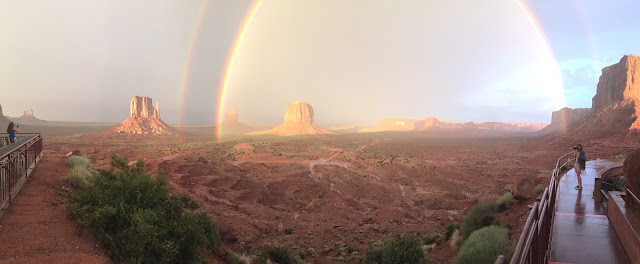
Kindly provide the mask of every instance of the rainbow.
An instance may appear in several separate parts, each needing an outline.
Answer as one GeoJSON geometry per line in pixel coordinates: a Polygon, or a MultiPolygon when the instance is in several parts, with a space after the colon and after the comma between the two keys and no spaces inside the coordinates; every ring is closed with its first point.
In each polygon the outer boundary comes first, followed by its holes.
{"type": "MultiPolygon", "coordinates": [[[[244,19],[237,32],[231,47],[219,85],[216,114],[216,138],[219,138],[221,134],[221,125],[223,118],[224,100],[225,93],[229,85],[229,81],[232,71],[236,56],[240,48],[243,43],[243,39],[247,30],[261,5],[263,0],[255,0],[249,10],[246,14],[244,19]]],[[[525,15],[532,26],[537,36],[543,44],[544,48],[550,59],[554,62],[557,68],[557,62],[549,41],[544,33],[540,24],[536,19],[532,11],[524,2],[524,0],[516,0],[518,5],[525,15]]],[[[567,127],[565,119],[564,121],[564,130],[567,127]]],[[[563,93],[561,100],[565,101],[563,93]]]]}
{"type": "Polygon", "coordinates": [[[210,1],[208,0],[202,0],[199,9],[197,18],[191,34],[190,42],[186,55],[185,63],[183,69],[182,79],[181,86],[178,98],[179,98],[179,118],[178,123],[183,125],[184,121],[184,116],[185,96],[188,88],[189,82],[189,77],[190,69],[194,55],[194,51],[199,37],[206,11],[210,1]]]}
{"type": "Polygon", "coordinates": [[[243,43],[244,36],[252,21],[261,5],[263,0],[255,0],[253,3],[240,26],[233,41],[219,85],[217,104],[216,127],[216,139],[220,138],[221,134],[221,125],[223,117],[223,112],[224,106],[223,101],[227,87],[228,87],[229,81],[237,53],[243,43]]]}
{"type": "MultiPolygon", "coordinates": [[[[542,27],[536,18],[531,10],[524,2],[524,0],[516,0],[520,8],[524,13],[532,26],[538,38],[540,39],[544,46],[545,50],[554,63],[557,69],[558,63],[552,48],[548,39],[544,33],[542,27]]],[[[562,126],[563,131],[566,131],[568,126],[566,118],[565,118],[564,113],[561,118],[564,120],[562,120],[563,128],[562,126]]],[[[566,101],[564,97],[564,92],[561,99],[566,105],[566,101]]],[[[556,70],[559,72],[561,71],[558,69],[556,70]]]]}

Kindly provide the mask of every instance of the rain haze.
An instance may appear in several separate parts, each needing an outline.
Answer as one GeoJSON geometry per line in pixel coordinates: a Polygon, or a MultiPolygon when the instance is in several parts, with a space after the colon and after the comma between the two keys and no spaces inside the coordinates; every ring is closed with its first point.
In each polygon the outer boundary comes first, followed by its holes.
{"type": "Polygon", "coordinates": [[[623,54],[638,54],[640,21],[634,18],[640,4],[630,1],[603,2],[589,1],[544,2],[524,1],[261,1],[2,1],[0,6],[0,101],[6,116],[18,116],[31,107],[37,117],[47,120],[105,122],[120,122],[129,115],[129,99],[135,95],[148,96],[159,102],[162,116],[168,123],[209,124],[216,122],[216,109],[237,108],[241,121],[251,123],[276,123],[282,120],[284,108],[292,101],[306,101],[314,106],[317,123],[334,125],[353,124],[371,124],[383,117],[424,119],[429,116],[447,120],[549,122],[552,111],[565,107],[590,107],[601,68],[616,63],[623,54]],[[222,102],[218,99],[225,76],[227,80],[222,102]],[[258,6],[251,21],[242,29],[254,6],[258,6]],[[229,55],[235,50],[231,68],[226,71],[229,55]],[[234,42],[241,32],[245,37],[234,42]]]}

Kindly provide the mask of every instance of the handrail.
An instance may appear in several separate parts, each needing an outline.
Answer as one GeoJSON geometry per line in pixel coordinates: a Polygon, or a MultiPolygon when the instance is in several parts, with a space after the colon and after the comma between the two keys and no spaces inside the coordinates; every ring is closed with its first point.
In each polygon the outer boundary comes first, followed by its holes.
{"type": "Polygon", "coordinates": [[[42,155],[42,138],[40,134],[33,134],[35,135],[25,137],[3,148],[0,148],[0,216],[2,216],[5,208],[8,207],[12,200],[17,194],[39,161],[42,155]]]}
{"type": "MultiPolygon", "coordinates": [[[[512,264],[537,263],[547,263],[549,256],[550,248],[551,230],[555,215],[555,209],[559,179],[560,175],[568,169],[568,164],[574,160],[576,152],[572,151],[565,154],[558,158],[550,180],[549,186],[545,189],[541,198],[540,202],[534,203],[519,239],[510,262],[512,264]],[[561,163],[566,158],[566,162],[561,163]]],[[[617,154],[626,154],[637,147],[610,147],[608,148],[595,148],[585,149],[588,159],[596,160],[603,158],[607,159],[617,154]]]]}
{"type": "MultiPolygon", "coordinates": [[[[7,146],[10,144],[9,141],[9,134],[7,133],[0,133],[0,148],[7,146]]],[[[16,133],[17,140],[19,140],[25,137],[27,137],[33,135],[39,135],[39,133],[16,133]]]]}
{"type": "Polygon", "coordinates": [[[560,168],[565,167],[572,160],[570,155],[575,155],[575,152],[570,152],[561,156],[557,161],[551,177],[549,186],[544,191],[539,202],[534,203],[517,244],[510,262],[512,264],[535,263],[546,263],[549,255],[551,234],[551,229],[555,214],[555,202],[557,195],[557,190],[560,173],[565,172],[560,168]],[[560,162],[566,158],[568,160],[561,165],[560,162]]]}

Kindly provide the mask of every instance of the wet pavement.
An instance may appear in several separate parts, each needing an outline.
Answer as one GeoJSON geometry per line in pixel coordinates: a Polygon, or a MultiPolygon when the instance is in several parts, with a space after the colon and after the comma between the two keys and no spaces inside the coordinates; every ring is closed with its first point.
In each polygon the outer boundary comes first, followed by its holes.
{"type": "Polygon", "coordinates": [[[607,217],[607,208],[603,206],[601,202],[595,200],[593,196],[594,184],[594,178],[610,168],[621,166],[623,163],[603,160],[586,162],[586,170],[581,173],[583,186],[583,190],[575,190],[574,188],[577,184],[576,172],[572,169],[563,176],[559,182],[558,189],[550,259],[549,263],[631,263],[607,217]]]}

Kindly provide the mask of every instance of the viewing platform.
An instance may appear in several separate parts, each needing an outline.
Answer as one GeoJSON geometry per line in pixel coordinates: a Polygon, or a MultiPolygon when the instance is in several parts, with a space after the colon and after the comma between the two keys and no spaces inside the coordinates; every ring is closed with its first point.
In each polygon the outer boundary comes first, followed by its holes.
{"type": "Polygon", "coordinates": [[[549,263],[632,263],[623,246],[607,214],[608,209],[605,203],[594,197],[595,179],[611,168],[622,166],[622,162],[617,162],[606,160],[594,160],[586,162],[586,170],[581,173],[583,186],[582,190],[573,189],[577,184],[576,172],[573,168],[560,178],[557,190],[557,199],[555,211],[555,218],[552,231],[552,238],[549,263]]]}

